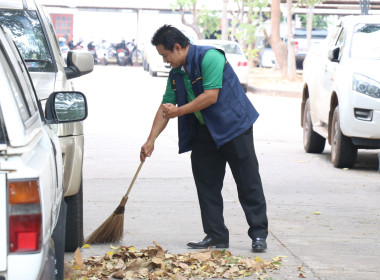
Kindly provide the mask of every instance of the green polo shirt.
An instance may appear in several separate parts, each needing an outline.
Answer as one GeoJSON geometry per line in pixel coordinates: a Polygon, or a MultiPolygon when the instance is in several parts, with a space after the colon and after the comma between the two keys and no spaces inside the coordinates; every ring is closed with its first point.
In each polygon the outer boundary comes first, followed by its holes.
{"type": "MultiPolygon", "coordinates": [[[[202,75],[203,88],[205,90],[209,89],[222,88],[223,73],[225,62],[225,58],[222,53],[215,49],[211,49],[206,52],[201,63],[202,75]]],[[[183,69],[183,67],[173,69],[173,72],[182,74],[184,78],[184,82],[186,89],[188,102],[195,100],[195,95],[193,91],[191,82],[187,73],[183,69]]],[[[162,103],[165,104],[166,103],[177,104],[176,99],[176,95],[173,89],[172,89],[170,81],[168,77],[167,84],[165,94],[164,94],[162,103]]],[[[202,115],[200,111],[194,112],[194,113],[202,125],[205,124],[202,115]]]]}

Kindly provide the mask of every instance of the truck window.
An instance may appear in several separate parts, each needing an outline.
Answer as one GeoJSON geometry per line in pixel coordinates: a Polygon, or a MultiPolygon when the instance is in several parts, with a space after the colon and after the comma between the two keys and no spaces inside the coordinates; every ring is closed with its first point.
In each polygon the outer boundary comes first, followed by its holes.
{"type": "Polygon", "coordinates": [[[12,91],[13,91],[15,99],[18,109],[20,115],[27,130],[32,123],[32,118],[34,119],[38,111],[36,104],[34,102],[34,98],[32,94],[28,88],[28,85],[19,80],[17,74],[17,69],[13,66],[9,60],[8,56],[5,55],[5,50],[3,56],[3,51],[1,48],[0,60],[1,66],[3,64],[4,72],[7,76],[8,81],[12,91]]]}
{"type": "Polygon", "coordinates": [[[1,107],[0,109],[0,144],[6,144],[6,140],[5,127],[3,123],[2,116],[1,107]]]}
{"type": "Polygon", "coordinates": [[[12,37],[20,52],[30,72],[54,72],[54,68],[52,56],[49,50],[41,24],[35,11],[30,11],[6,9],[0,9],[0,20],[1,24],[8,32],[12,37]]]}
{"type": "Polygon", "coordinates": [[[376,23],[377,24],[360,24],[356,25],[353,32],[353,36],[351,45],[350,54],[351,58],[359,59],[363,59],[380,60],[380,24],[376,23]]]}

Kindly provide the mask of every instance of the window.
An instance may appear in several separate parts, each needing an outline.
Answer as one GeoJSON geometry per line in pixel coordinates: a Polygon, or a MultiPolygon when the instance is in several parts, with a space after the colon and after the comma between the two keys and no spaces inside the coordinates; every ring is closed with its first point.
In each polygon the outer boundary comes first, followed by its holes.
{"type": "Polygon", "coordinates": [[[32,72],[53,72],[55,68],[52,57],[43,30],[36,13],[32,11],[2,9],[0,12],[0,20],[1,24],[12,36],[12,37],[28,67],[28,70],[32,72]]]}
{"type": "Polygon", "coordinates": [[[350,54],[351,58],[371,59],[380,60],[380,24],[359,24],[354,27],[352,42],[351,47],[350,54]]]}
{"type": "Polygon", "coordinates": [[[6,142],[6,132],[5,127],[3,123],[2,116],[1,107],[0,110],[0,144],[5,144],[6,142]]]}
{"type": "MultiPolygon", "coordinates": [[[[8,81],[14,95],[20,115],[27,128],[26,122],[27,123],[29,119],[37,113],[37,107],[29,89],[31,86],[22,81],[17,78],[17,72],[22,75],[21,70],[18,70],[11,66],[10,62],[8,60],[5,56],[1,55],[0,60],[2,64],[7,75],[8,81]]],[[[18,67],[18,65],[15,66],[18,67]]]]}

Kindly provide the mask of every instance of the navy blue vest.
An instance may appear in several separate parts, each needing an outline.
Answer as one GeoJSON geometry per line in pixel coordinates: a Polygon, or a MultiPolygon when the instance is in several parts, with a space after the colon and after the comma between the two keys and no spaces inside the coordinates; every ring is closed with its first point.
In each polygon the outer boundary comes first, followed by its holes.
{"type": "MultiPolygon", "coordinates": [[[[223,73],[223,77],[222,88],[220,88],[217,102],[201,111],[203,117],[206,125],[217,146],[219,147],[245,132],[253,125],[259,115],[246,95],[236,75],[226,58],[226,62],[223,73]]],[[[189,50],[186,59],[186,67],[196,97],[200,94],[204,92],[202,78],[201,63],[207,50],[212,49],[214,47],[198,46],[190,44],[189,50]]],[[[187,114],[178,118],[179,153],[190,151],[196,137],[196,124],[197,120],[194,114],[187,114]]],[[[172,87],[176,94],[178,107],[188,103],[186,90],[183,75],[179,73],[173,73],[173,69],[169,74],[172,87]]]]}

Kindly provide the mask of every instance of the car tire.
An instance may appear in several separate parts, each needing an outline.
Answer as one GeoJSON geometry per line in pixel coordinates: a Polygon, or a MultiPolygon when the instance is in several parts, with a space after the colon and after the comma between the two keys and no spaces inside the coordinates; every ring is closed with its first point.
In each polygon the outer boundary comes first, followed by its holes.
{"type": "Polygon", "coordinates": [[[303,118],[303,140],[304,150],[308,153],[322,153],[325,147],[326,139],[317,133],[313,130],[313,125],[311,120],[310,105],[310,99],[307,99],[305,106],[303,118]]]}
{"type": "Polygon", "coordinates": [[[145,59],[143,59],[143,70],[146,71],[147,71],[147,64],[145,59]]]}
{"type": "Polygon", "coordinates": [[[354,166],[357,155],[357,147],[353,144],[351,139],[343,134],[340,128],[339,113],[339,107],[337,106],[334,111],[332,120],[331,133],[331,160],[334,166],[338,168],[350,168],[354,166]]]}
{"type": "Polygon", "coordinates": [[[65,201],[67,205],[66,231],[65,246],[65,252],[74,252],[77,248],[82,246],[84,242],[83,227],[83,185],[81,182],[80,188],[77,194],[71,196],[65,197],[65,201]]]}
{"type": "Polygon", "coordinates": [[[242,84],[243,89],[246,94],[248,90],[248,84],[242,84]]]}
{"type": "Polygon", "coordinates": [[[149,72],[152,77],[157,77],[157,72],[153,71],[150,69],[149,72]]]}

